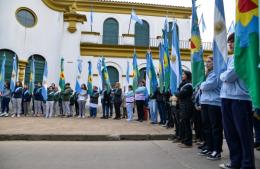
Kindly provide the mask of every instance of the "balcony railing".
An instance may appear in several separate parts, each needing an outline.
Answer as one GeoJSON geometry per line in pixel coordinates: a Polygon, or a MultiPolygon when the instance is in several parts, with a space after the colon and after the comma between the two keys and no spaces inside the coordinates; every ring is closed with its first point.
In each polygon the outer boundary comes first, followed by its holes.
{"type": "MultiPolygon", "coordinates": [[[[135,45],[135,42],[134,37],[129,37],[121,36],[120,35],[116,41],[113,36],[114,41],[113,39],[111,42],[112,43],[103,43],[103,36],[99,35],[93,35],[85,34],[81,34],[81,43],[87,43],[104,44],[120,45],[124,45],[141,46],[147,46],[148,48],[148,45],[135,45]]],[[[149,41],[150,47],[158,47],[159,45],[163,40],[163,39],[154,38],[150,38],[149,41]]],[[[190,47],[190,42],[187,40],[180,40],[179,45],[181,49],[189,49],[190,47]]],[[[203,42],[202,45],[204,50],[211,50],[213,49],[212,44],[211,42],[203,42]]]]}

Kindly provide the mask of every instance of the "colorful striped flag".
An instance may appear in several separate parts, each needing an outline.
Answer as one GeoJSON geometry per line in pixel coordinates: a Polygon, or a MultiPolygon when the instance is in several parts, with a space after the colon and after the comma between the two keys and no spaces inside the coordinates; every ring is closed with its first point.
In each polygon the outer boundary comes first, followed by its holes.
{"type": "Polygon", "coordinates": [[[133,90],[135,91],[137,89],[139,81],[138,82],[139,79],[139,75],[140,77],[139,73],[137,61],[137,55],[135,50],[134,49],[133,60],[133,90]]]}
{"type": "Polygon", "coordinates": [[[249,93],[252,99],[253,106],[256,108],[260,108],[260,68],[257,66],[260,62],[259,47],[259,6],[258,8],[259,2],[256,0],[236,0],[236,15],[235,38],[235,55],[234,62],[235,70],[239,77],[243,80],[249,91],[249,93]]]}
{"type": "Polygon", "coordinates": [[[17,81],[17,63],[16,54],[13,58],[13,67],[11,77],[10,88],[11,92],[14,92],[16,83],[17,81]]]}
{"type": "Polygon", "coordinates": [[[34,57],[32,57],[30,65],[30,70],[29,85],[29,93],[32,94],[33,94],[35,86],[35,61],[34,57]]]}
{"type": "Polygon", "coordinates": [[[97,64],[97,68],[99,76],[99,92],[102,91],[103,87],[103,82],[102,78],[103,80],[102,73],[102,60],[103,59],[99,58],[97,64]]]}
{"type": "Polygon", "coordinates": [[[149,52],[151,51],[147,52],[146,57],[147,61],[146,72],[146,82],[147,94],[149,95],[154,94],[155,90],[156,91],[158,84],[156,74],[155,68],[154,66],[151,52],[149,52]]]}
{"type": "Polygon", "coordinates": [[[172,95],[176,92],[178,87],[181,82],[182,72],[180,53],[179,43],[179,39],[178,26],[176,22],[173,23],[172,44],[172,49],[170,59],[171,70],[170,81],[170,88],[172,95]]]}
{"type": "Polygon", "coordinates": [[[89,95],[92,95],[93,91],[93,86],[92,82],[93,84],[92,73],[92,65],[91,61],[88,61],[88,80],[87,84],[88,92],[89,95]]]}
{"type": "Polygon", "coordinates": [[[77,75],[76,80],[75,91],[76,93],[80,93],[81,91],[81,84],[80,84],[82,69],[82,61],[83,63],[82,59],[77,59],[77,64],[78,62],[77,69],[77,75]]]}
{"type": "Polygon", "coordinates": [[[226,63],[228,55],[227,48],[227,36],[225,18],[224,7],[223,0],[215,0],[215,6],[214,25],[214,30],[213,49],[213,67],[215,74],[216,74],[218,78],[222,72],[226,70],[226,63]]]}
{"type": "Polygon", "coordinates": [[[102,57],[102,70],[101,68],[102,72],[102,76],[104,81],[104,84],[108,92],[109,92],[111,88],[109,76],[106,65],[105,60],[106,59],[102,57]]]}
{"type": "Polygon", "coordinates": [[[43,99],[46,101],[47,99],[47,84],[48,70],[48,66],[46,60],[45,63],[44,67],[43,80],[43,85],[41,93],[42,92],[43,99]]]}
{"type": "Polygon", "coordinates": [[[61,69],[59,82],[59,86],[62,91],[64,90],[65,86],[65,81],[64,66],[64,58],[61,58],[61,63],[60,67],[61,69]]]}
{"type": "Polygon", "coordinates": [[[205,71],[203,57],[203,52],[201,40],[199,27],[198,23],[198,19],[197,15],[196,8],[195,0],[192,0],[192,18],[191,37],[191,43],[190,41],[191,49],[191,58],[192,76],[192,84],[194,89],[196,87],[201,84],[200,83],[204,81],[205,77],[205,71]]]}
{"type": "Polygon", "coordinates": [[[165,20],[163,32],[163,39],[164,37],[163,43],[164,41],[163,46],[164,52],[163,56],[164,72],[164,88],[165,86],[164,90],[166,91],[169,91],[170,89],[170,64],[169,51],[168,34],[169,30],[169,26],[167,18],[165,20]]]}
{"type": "Polygon", "coordinates": [[[5,70],[6,56],[4,52],[3,54],[3,58],[1,66],[0,81],[0,92],[1,94],[4,90],[5,80],[5,70]]]}
{"type": "Polygon", "coordinates": [[[164,49],[161,43],[159,45],[159,82],[160,92],[163,93],[164,89],[164,49]]]}

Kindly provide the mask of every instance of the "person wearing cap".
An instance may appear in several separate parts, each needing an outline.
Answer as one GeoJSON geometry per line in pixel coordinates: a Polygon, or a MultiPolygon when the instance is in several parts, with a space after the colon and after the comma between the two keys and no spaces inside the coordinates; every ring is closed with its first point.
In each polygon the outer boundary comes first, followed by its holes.
{"type": "MultiPolygon", "coordinates": [[[[252,106],[251,99],[243,81],[239,78],[235,71],[234,66],[234,54],[228,56],[227,63],[227,68],[224,72],[220,74],[220,80],[222,81],[222,85],[220,94],[221,100],[221,105],[222,112],[224,133],[230,153],[230,163],[222,164],[221,163],[220,168],[227,169],[255,169],[254,153],[253,144],[253,119],[252,106]]],[[[228,45],[231,52],[235,51],[234,50],[234,32],[228,38],[228,45]]]]}
{"type": "Polygon", "coordinates": [[[179,84],[178,92],[175,93],[176,98],[177,97],[179,105],[180,115],[180,132],[181,142],[180,147],[183,148],[188,148],[192,147],[192,134],[191,123],[191,119],[193,112],[193,105],[192,98],[193,90],[191,82],[191,72],[186,70],[184,70],[182,74],[182,81],[180,85],[179,84]]]}
{"type": "Polygon", "coordinates": [[[222,116],[221,111],[221,101],[220,97],[221,81],[216,75],[213,70],[213,56],[208,56],[206,62],[206,79],[205,81],[201,83],[200,88],[201,92],[200,101],[202,113],[202,122],[203,132],[205,135],[205,141],[206,147],[201,150],[198,154],[199,155],[206,156],[208,155],[207,159],[212,160],[219,160],[221,157],[221,155],[223,139],[222,116]]]}

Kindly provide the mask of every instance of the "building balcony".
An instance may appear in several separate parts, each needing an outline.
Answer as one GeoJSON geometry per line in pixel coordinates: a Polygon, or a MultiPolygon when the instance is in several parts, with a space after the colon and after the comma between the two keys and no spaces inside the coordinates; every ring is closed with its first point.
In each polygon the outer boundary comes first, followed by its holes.
{"type": "MultiPolygon", "coordinates": [[[[111,37],[111,42],[104,42],[103,44],[103,36],[96,32],[82,32],[81,35],[81,43],[101,44],[108,45],[117,45],[126,46],[145,47],[158,47],[159,45],[163,40],[161,37],[154,38],[150,38],[149,41],[149,45],[147,39],[145,43],[139,42],[139,44],[135,44],[135,36],[132,34],[124,34],[121,36],[114,38],[116,37],[111,37]]],[[[180,40],[179,45],[181,49],[190,49],[190,44],[189,40],[180,40]]],[[[214,48],[212,48],[212,43],[210,42],[203,42],[202,45],[204,50],[210,51],[214,48]]]]}

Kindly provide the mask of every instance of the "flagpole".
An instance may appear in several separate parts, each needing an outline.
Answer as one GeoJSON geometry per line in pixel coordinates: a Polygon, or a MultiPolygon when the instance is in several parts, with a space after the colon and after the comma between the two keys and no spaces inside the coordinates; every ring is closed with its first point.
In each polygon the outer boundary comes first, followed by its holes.
{"type": "Polygon", "coordinates": [[[132,15],[131,15],[129,23],[128,33],[128,35],[130,31],[131,19],[132,15]]]}

